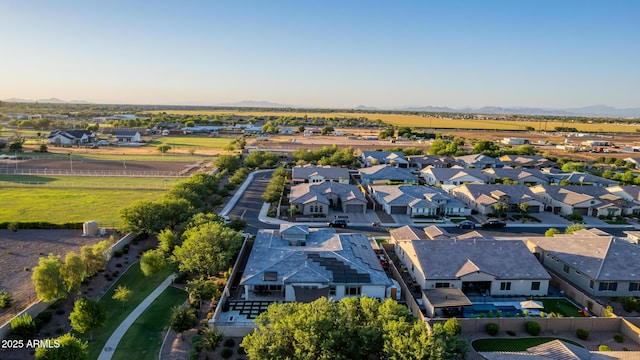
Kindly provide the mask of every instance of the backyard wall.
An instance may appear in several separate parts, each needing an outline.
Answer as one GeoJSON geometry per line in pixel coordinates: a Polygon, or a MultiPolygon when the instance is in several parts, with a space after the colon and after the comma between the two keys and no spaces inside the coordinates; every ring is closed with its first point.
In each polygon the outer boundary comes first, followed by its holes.
{"type": "Polygon", "coordinates": [[[600,317],[604,317],[605,311],[605,307],[597,302],[596,301],[568,282],[558,277],[554,272],[548,271],[552,278],[550,284],[555,287],[563,291],[565,296],[574,300],[575,302],[584,307],[588,307],[591,312],[596,316],[600,317]]]}

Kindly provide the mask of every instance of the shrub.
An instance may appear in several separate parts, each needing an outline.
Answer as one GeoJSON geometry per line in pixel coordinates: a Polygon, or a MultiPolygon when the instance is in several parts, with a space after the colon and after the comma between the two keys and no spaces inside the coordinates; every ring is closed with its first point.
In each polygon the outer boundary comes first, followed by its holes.
{"type": "Polygon", "coordinates": [[[580,329],[580,328],[576,330],[576,335],[579,339],[583,340],[587,340],[589,336],[589,331],[588,331],[584,329],[580,329]]]}
{"type": "Polygon", "coordinates": [[[47,323],[51,321],[53,314],[51,311],[46,310],[41,312],[36,316],[36,319],[40,319],[43,323],[47,323]]]}
{"type": "Polygon", "coordinates": [[[197,360],[199,358],[199,354],[197,350],[192,348],[189,352],[188,355],[188,359],[191,360],[197,360]]]}
{"type": "Polygon", "coordinates": [[[123,249],[119,249],[114,252],[114,257],[118,258],[123,256],[124,252],[123,249]]]}
{"type": "Polygon", "coordinates": [[[447,320],[444,325],[444,329],[448,334],[453,335],[460,335],[462,331],[462,327],[461,326],[455,317],[447,320]]]}
{"type": "Polygon", "coordinates": [[[499,325],[495,323],[490,323],[486,325],[486,330],[489,335],[494,336],[498,334],[499,330],[499,325]]]}
{"type": "Polygon", "coordinates": [[[623,343],[624,341],[624,336],[621,334],[614,334],[613,337],[614,341],[616,341],[618,343],[623,343]]]}
{"type": "Polygon", "coordinates": [[[215,330],[211,329],[207,327],[203,331],[202,340],[204,348],[208,351],[212,351],[216,349],[222,340],[223,334],[215,330]]]}
{"type": "Polygon", "coordinates": [[[231,348],[235,346],[235,342],[232,338],[228,338],[224,341],[223,345],[224,347],[228,347],[231,348]]]}
{"type": "Polygon", "coordinates": [[[197,335],[193,335],[191,339],[191,341],[193,348],[194,349],[198,352],[202,351],[203,345],[201,336],[197,335]]]}
{"type": "Polygon", "coordinates": [[[245,355],[246,353],[243,347],[241,346],[239,346],[237,350],[238,355],[245,355]]]}
{"type": "Polygon", "coordinates": [[[514,331],[510,330],[506,331],[506,333],[510,336],[516,336],[516,333],[514,331]]]}
{"type": "Polygon", "coordinates": [[[609,346],[605,345],[599,345],[598,347],[598,351],[602,352],[605,351],[611,351],[611,348],[609,346]]]}
{"type": "Polygon", "coordinates": [[[10,333],[15,336],[21,339],[31,339],[36,336],[38,331],[36,323],[30,315],[25,313],[23,316],[20,316],[13,319],[10,324],[10,333]]]}
{"type": "Polygon", "coordinates": [[[13,301],[12,294],[5,289],[1,289],[0,292],[0,309],[10,307],[13,301]]]}
{"type": "Polygon", "coordinates": [[[221,354],[220,354],[222,358],[226,359],[230,358],[233,354],[233,349],[228,347],[224,347],[221,351],[221,354]]]}
{"type": "Polygon", "coordinates": [[[536,336],[540,334],[541,330],[541,326],[536,322],[532,321],[528,321],[525,325],[525,329],[527,333],[533,336],[536,336]]]}
{"type": "Polygon", "coordinates": [[[619,300],[624,310],[628,312],[631,312],[636,308],[638,301],[634,298],[626,296],[627,297],[623,297],[619,300]]]}

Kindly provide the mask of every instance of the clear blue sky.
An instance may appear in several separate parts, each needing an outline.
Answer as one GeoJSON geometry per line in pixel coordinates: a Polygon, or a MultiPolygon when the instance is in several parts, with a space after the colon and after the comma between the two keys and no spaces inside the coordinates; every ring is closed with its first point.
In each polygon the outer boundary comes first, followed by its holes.
{"type": "Polygon", "coordinates": [[[528,106],[560,108],[604,104],[620,108],[640,106],[640,1],[542,1],[538,0],[480,1],[302,1],[130,1],[2,0],[0,6],[0,99],[12,98],[40,99],[54,97],[69,100],[115,103],[173,104],[214,104],[247,100],[262,100],[286,104],[331,107],[428,105],[456,107],[503,106],[528,106]]]}

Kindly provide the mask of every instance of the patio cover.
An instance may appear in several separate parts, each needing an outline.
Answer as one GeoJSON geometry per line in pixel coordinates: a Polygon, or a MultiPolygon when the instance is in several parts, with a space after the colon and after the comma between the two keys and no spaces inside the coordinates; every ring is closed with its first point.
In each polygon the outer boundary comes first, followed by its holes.
{"type": "Polygon", "coordinates": [[[520,302],[520,307],[523,309],[544,309],[544,306],[539,302],[528,300],[530,301],[524,301],[520,302]]]}
{"type": "Polygon", "coordinates": [[[461,289],[457,288],[439,288],[435,289],[422,290],[426,297],[433,307],[436,308],[456,307],[463,306],[471,306],[472,302],[468,299],[461,289]]]}

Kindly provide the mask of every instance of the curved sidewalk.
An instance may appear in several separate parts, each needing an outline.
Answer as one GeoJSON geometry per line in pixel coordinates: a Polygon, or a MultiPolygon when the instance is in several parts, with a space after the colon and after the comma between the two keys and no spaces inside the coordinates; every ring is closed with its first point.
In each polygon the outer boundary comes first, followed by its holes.
{"type": "Polygon", "coordinates": [[[105,344],[97,360],[110,360],[117,347],[118,344],[129,328],[142,313],[173,281],[176,275],[174,273],[168,277],[132,311],[112,334],[105,344]]]}

